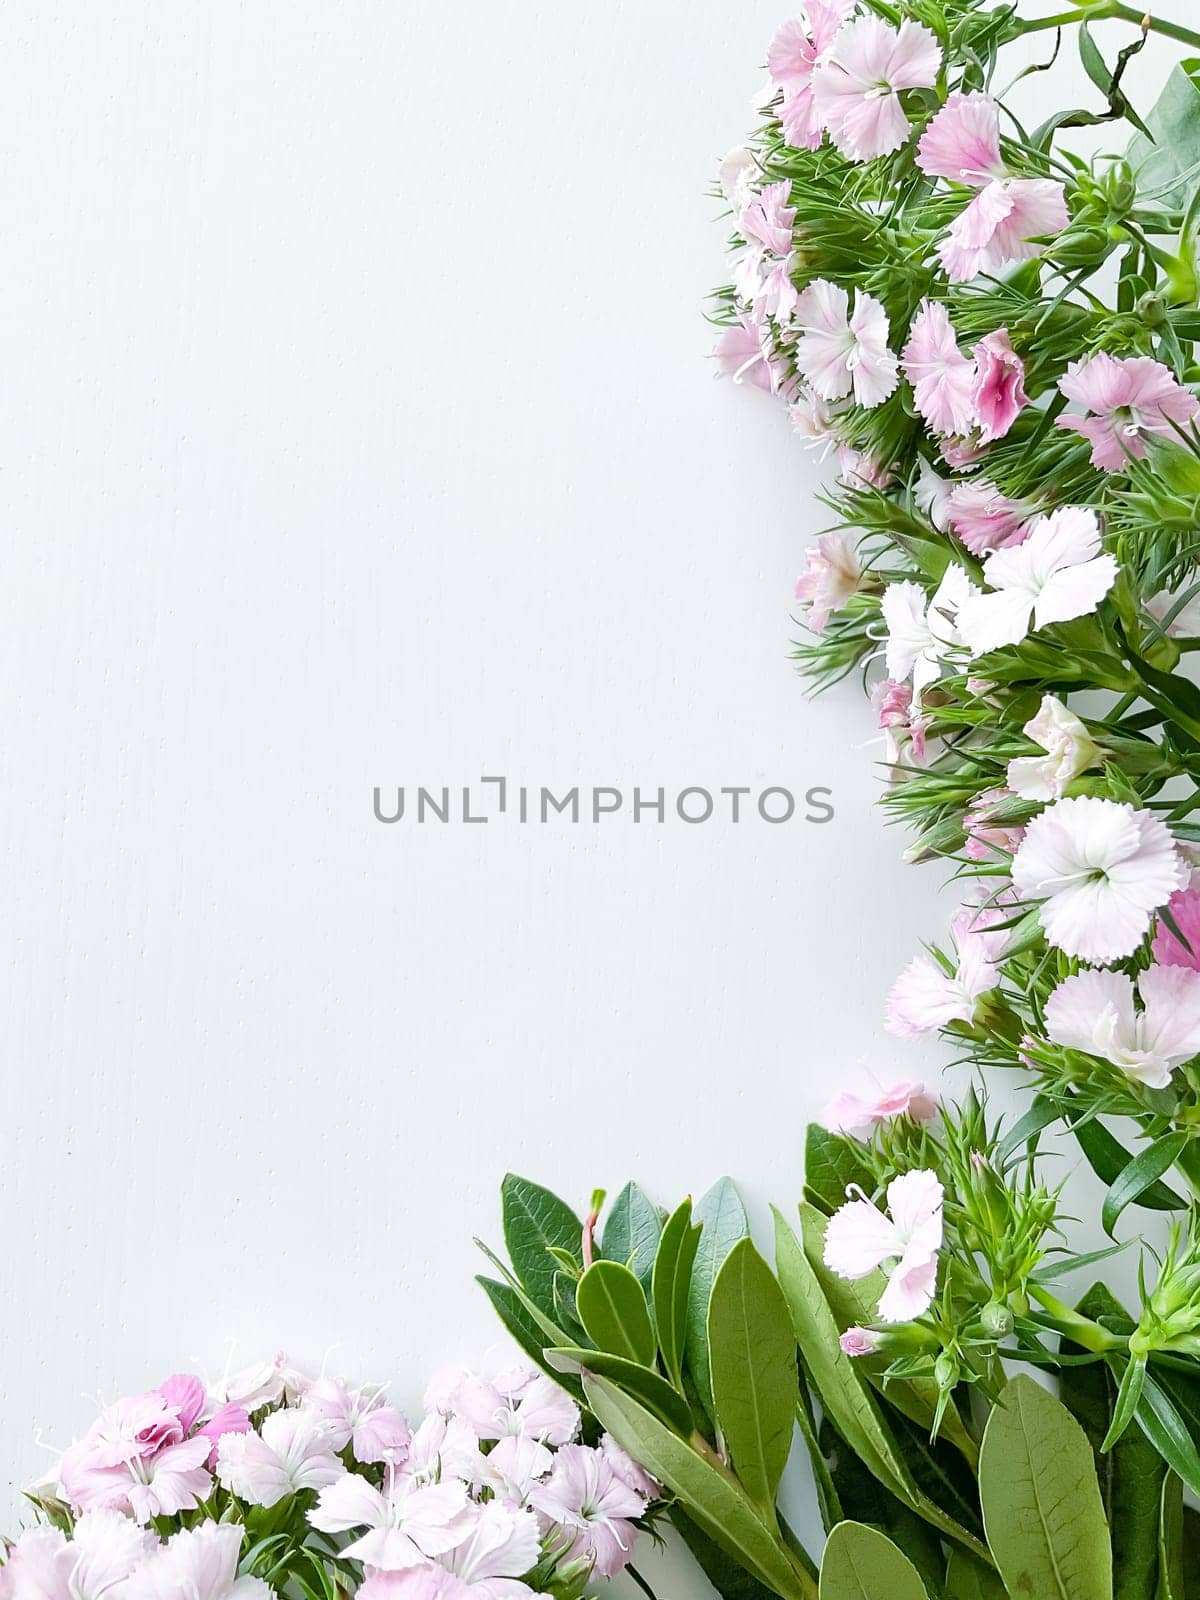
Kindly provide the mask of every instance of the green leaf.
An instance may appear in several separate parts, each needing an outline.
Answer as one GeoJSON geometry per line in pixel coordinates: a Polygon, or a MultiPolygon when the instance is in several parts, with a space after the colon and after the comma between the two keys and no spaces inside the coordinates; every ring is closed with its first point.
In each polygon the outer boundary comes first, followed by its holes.
{"type": "Polygon", "coordinates": [[[937,1530],[882,1485],[840,1437],[826,1418],[820,1428],[821,1461],[830,1482],[822,1491],[826,1508],[835,1513],[827,1518],[825,1508],[821,1513],[828,1532],[839,1522],[846,1520],[871,1523],[892,1540],[916,1567],[931,1594],[940,1594],[945,1565],[942,1541],[937,1530]]]}
{"type": "Polygon", "coordinates": [[[1105,1230],[1112,1238],[1114,1227],[1124,1209],[1143,1195],[1172,1167],[1192,1137],[1188,1131],[1178,1131],[1159,1138],[1149,1145],[1124,1168],[1110,1187],[1103,1202],[1102,1221],[1105,1230]]]}
{"type": "Polygon", "coordinates": [[[980,1486],[987,1542],[1009,1593],[1044,1600],[1112,1600],[1112,1563],[1108,1531],[1090,1445],[1081,1427],[1058,1400],[1024,1375],[1009,1381],[992,1412],[985,1430],[980,1459],[980,1486]]]}
{"type": "Polygon", "coordinates": [[[709,1298],[719,1270],[733,1246],[750,1232],[744,1207],[732,1180],[725,1176],[704,1195],[695,1207],[692,1219],[703,1227],[695,1256],[689,1289],[686,1358],[702,1404],[711,1416],[713,1405],[707,1326],[709,1298]]]}
{"type": "Polygon", "coordinates": [[[655,1257],[662,1229],[662,1220],[658,1209],[635,1183],[626,1184],[614,1201],[604,1225],[602,1240],[602,1249],[605,1259],[629,1266],[648,1294],[655,1257]]]}
{"type": "Polygon", "coordinates": [[[554,1277],[560,1266],[550,1251],[557,1248],[578,1253],[581,1247],[582,1224],[567,1205],[548,1190],[510,1172],[502,1182],[503,1227],[505,1242],[515,1272],[529,1296],[546,1315],[554,1316],[554,1277]]]}
{"type": "Polygon", "coordinates": [[[927,1591],[915,1567],[887,1537],[870,1526],[857,1522],[842,1522],[832,1530],[822,1560],[818,1600],[928,1600],[927,1591]]]}
{"type": "Polygon", "coordinates": [[[505,1327],[527,1356],[544,1372],[551,1376],[578,1401],[582,1402],[582,1387],[576,1380],[562,1376],[551,1367],[544,1357],[545,1337],[544,1331],[526,1309],[517,1292],[507,1284],[482,1276],[477,1276],[476,1281],[484,1290],[505,1327]]]}
{"type": "Polygon", "coordinates": [[[805,1148],[805,1198],[828,1216],[844,1203],[848,1186],[858,1184],[869,1192],[873,1185],[873,1178],[870,1170],[849,1139],[831,1133],[818,1123],[810,1123],[806,1131],[805,1148]]]}
{"type": "Polygon", "coordinates": [[[548,1348],[543,1354],[554,1372],[601,1377],[618,1386],[645,1408],[652,1412],[659,1421],[684,1438],[692,1434],[692,1416],[686,1401],[658,1374],[648,1368],[611,1353],[572,1346],[548,1348]]]}
{"type": "Polygon", "coordinates": [[[1185,1401],[1186,1396],[1173,1381],[1173,1376],[1157,1370],[1147,1374],[1143,1383],[1137,1414],[1139,1426],[1168,1465],[1194,1494],[1200,1494],[1200,1454],[1197,1450],[1195,1434],[1178,1402],[1185,1401]]]}
{"type": "Polygon", "coordinates": [[[738,1560],[729,1554],[703,1531],[676,1502],[670,1509],[671,1522],[711,1585],[722,1600],[774,1600],[775,1591],[768,1588],[744,1569],[738,1560]]]}
{"type": "Polygon", "coordinates": [[[657,1344],[642,1286],[629,1268],[611,1260],[598,1260],[586,1271],[576,1286],[575,1299],[577,1314],[589,1338],[599,1350],[620,1356],[646,1367],[654,1366],[657,1344]]]}
{"type": "Polygon", "coordinates": [[[782,1600],[817,1600],[817,1584],[785,1547],[777,1533],[763,1521],[740,1485],[711,1453],[704,1454],[668,1429],[630,1397],[601,1376],[585,1377],[586,1401],[599,1422],[617,1442],[682,1502],[687,1514],[705,1536],[733,1557],[746,1572],[782,1600]]]}
{"type": "Polygon", "coordinates": [[[786,1298],[806,1370],[825,1413],[843,1439],[881,1483],[928,1522],[988,1563],[988,1551],[970,1531],[919,1488],[866,1382],[840,1347],[837,1323],[801,1245],[781,1214],[776,1211],[776,1265],[778,1280],[786,1298]]]}
{"type": "Polygon", "coordinates": [[[791,1449],[799,1382],[795,1336],[786,1300],[774,1276],[750,1239],[742,1239],[730,1250],[713,1286],[708,1313],[708,1336],[716,1417],[737,1474],[753,1500],[766,1512],[772,1514],[778,1486],[791,1449]]]}
{"type": "Polygon", "coordinates": [[[1166,1473],[1162,1480],[1160,1515],[1157,1522],[1157,1539],[1156,1558],[1157,1586],[1154,1590],[1144,1586],[1137,1596],[1129,1589],[1129,1600],[1140,1600],[1141,1595],[1153,1594],[1156,1600],[1186,1600],[1184,1561],[1185,1524],[1181,1481],[1174,1473],[1166,1473]]]}
{"type": "Polygon", "coordinates": [[[1092,82],[1103,94],[1108,95],[1112,81],[1112,75],[1106,65],[1102,55],[1095,43],[1085,21],[1079,27],[1077,39],[1080,58],[1086,73],[1092,82]]]}
{"type": "Polygon", "coordinates": [[[692,1223],[692,1205],[689,1197],[680,1205],[665,1224],[654,1261],[652,1279],[652,1299],[659,1346],[667,1375],[676,1388],[683,1392],[683,1365],[688,1326],[688,1301],[694,1263],[702,1231],[692,1223]]]}
{"type": "MultiPolygon", "coordinates": [[[[1072,1118],[1071,1125],[1074,1135],[1091,1167],[1105,1184],[1112,1185],[1134,1158],[1098,1120],[1086,1121],[1072,1118]]],[[[1173,1191],[1160,1181],[1152,1184],[1138,1196],[1138,1202],[1143,1208],[1158,1210],[1177,1210],[1185,1208],[1185,1202],[1173,1191]]]]}
{"type": "Polygon", "coordinates": [[[1167,209],[1184,209],[1191,189],[1187,174],[1195,164],[1200,146],[1200,87],[1196,84],[1200,63],[1193,58],[1182,61],[1173,68],[1158,100],[1145,119],[1154,139],[1153,143],[1142,134],[1135,134],[1128,146],[1126,154],[1137,175],[1139,192],[1146,199],[1152,191],[1157,193],[1156,203],[1167,209]]]}
{"type": "Polygon", "coordinates": [[[946,1571],[945,1590],[946,1600],[1006,1600],[1006,1590],[998,1575],[991,1569],[981,1564],[960,1548],[952,1552],[946,1571]]]}

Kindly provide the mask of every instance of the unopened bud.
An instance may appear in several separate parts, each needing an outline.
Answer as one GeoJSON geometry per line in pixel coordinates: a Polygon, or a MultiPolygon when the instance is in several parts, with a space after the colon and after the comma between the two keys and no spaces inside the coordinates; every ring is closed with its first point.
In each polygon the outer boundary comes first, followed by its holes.
{"type": "Polygon", "coordinates": [[[947,1352],[943,1352],[937,1359],[934,1365],[934,1376],[939,1388],[944,1391],[952,1389],[958,1382],[958,1365],[954,1357],[947,1352]]]}
{"type": "Polygon", "coordinates": [[[1014,1323],[1013,1314],[1005,1304],[990,1302],[981,1312],[981,1322],[987,1334],[996,1341],[1002,1340],[1012,1334],[1014,1323]]]}

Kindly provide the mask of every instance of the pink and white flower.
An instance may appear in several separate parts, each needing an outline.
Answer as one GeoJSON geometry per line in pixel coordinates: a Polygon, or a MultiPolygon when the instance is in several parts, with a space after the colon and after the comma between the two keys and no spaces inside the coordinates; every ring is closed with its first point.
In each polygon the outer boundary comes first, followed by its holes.
{"type": "Polygon", "coordinates": [[[829,280],[817,279],[799,295],[795,316],[801,332],[795,351],[796,365],[814,392],[824,400],[837,400],[853,394],[856,403],[868,409],[879,405],[893,392],[898,382],[897,359],[888,346],[889,324],[884,306],[871,295],[857,289],[852,312],[847,291],[829,280]]]}
{"type": "Polygon", "coordinates": [[[133,1574],[120,1594],[120,1600],[225,1600],[272,1600],[272,1590],[259,1578],[237,1576],[243,1533],[242,1525],[205,1522],[195,1529],[177,1532],[133,1574]]]}
{"type": "Polygon", "coordinates": [[[988,479],[979,478],[956,483],[948,492],[945,503],[945,520],[970,552],[978,556],[1021,543],[1028,535],[1035,508],[1028,503],[1006,496],[988,479]]]}
{"type": "Polygon", "coordinates": [[[899,149],[910,136],[910,122],[898,95],[904,90],[931,87],[936,81],[942,58],[936,36],[924,25],[906,19],[895,29],[874,15],[862,15],[842,28],[812,73],[812,91],[816,114],[840,152],[853,161],[873,159],[899,149]]]}
{"type": "Polygon", "coordinates": [[[1041,900],[1040,919],[1050,944],[1086,961],[1107,964],[1133,954],[1146,935],[1154,913],[1188,882],[1187,868],[1165,823],[1151,812],[1103,798],[1083,796],[1058,800],[1029,823],[1012,865],[1013,884],[1026,900],[1041,900]]]}
{"type": "Polygon", "coordinates": [[[1092,443],[1091,464],[1108,472],[1127,471],[1130,459],[1144,459],[1147,437],[1178,438],[1177,430],[1195,417],[1199,406],[1195,396],[1181,386],[1167,367],[1149,357],[1115,358],[1102,351],[1070,365],[1058,386],[1063,395],[1087,408],[1089,416],[1062,415],[1056,420],[1059,427],[1080,433],[1092,443]]]}
{"type": "Polygon", "coordinates": [[[360,1474],[347,1473],[321,1490],[316,1507],[309,1514],[309,1522],[320,1531],[332,1533],[366,1530],[343,1551],[345,1557],[388,1572],[422,1565],[426,1558],[437,1557],[454,1548],[469,1529],[467,1486],[459,1479],[418,1486],[412,1480],[389,1469],[385,1489],[378,1489],[360,1474]]]}
{"type": "Polygon", "coordinates": [[[1169,1086],[1173,1069],[1200,1053],[1200,972],[1184,967],[1154,965],[1138,975],[1137,986],[1143,1009],[1136,1009],[1134,981],[1125,973],[1108,970],[1087,969],[1063,980],[1048,998],[1045,1013],[1048,1036],[1061,1045],[1107,1060],[1131,1078],[1158,1090],[1169,1086]]]}
{"type": "Polygon", "coordinates": [[[740,301],[767,313],[781,323],[787,322],[795,312],[799,296],[791,277],[794,258],[792,229],[797,209],[788,204],[792,184],[783,180],[764,187],[739,216],[739,227],[747,242],[735,263],[734,286],[740,301]]]}
{"type": "Polygon", "coordinates": [[[1013,857],[1024,836],[1024,826],[1005,819],[1007,804],[1014,798],[1013,791],[1006,788],[994,788],[981,792],[967,807],[963,821],[965,837],[964,854],[973,861],[996,863],[1013,857]]]}
{"type": "Polygon", "coordinates": [[[794,148],[816,150],[820,144],[823,129],[814,104],[812,81],[816,65],[833,43],[853,6],[853,0],[810,0],[803,15],[784,22],[773,37],[768,51],[767,64],[773,85],[783,91],[779,117],[785,141],[794,148]]]}
{"type": "Polygon", "coordinates": [[[946,307],[938,302],[924,300],[921,304],[902,355],[902,369],[912,388],[917,409],[930,428],[937,434],[966,435],[976,422],[977,363],[961,353],[946,307]]]}
{"type": "Polygon", "coordinates": [[[813,632],[823,632],[833,612],[841,608],[860,587],[863,573],[857,554],[855,542],[845,531],[833,531],[820,536],[816,544],[805,551],[806,569],[796,584],[795,599],[807,609],[806,623],[813,632]]]}
{"type": "Polygon", "coordinates": [[[592,1558],[597,1575],[609,1578],[624,1569],[631,1559],[637,1531],[633,1521],[646,1510],[646,1500],[617,1474],[601,1452],[579,1445],[566,1445],[557,1452],[554,1468],[548,1479],[531,1492],[531,1504],[557,1525],[576,1536],[570,1554],[592,1558]]]}
{"type": "Polygon", "coordinates": [[[1039,711],[1024,727],[1024,734],[1045,750],[1044,756],[1020,757],[1010,760],[1007,770],[1007,782],[1010,789],[1021,798],[1032,801],[1047,802],[1061,798],[1070,782],[1099,761],[1101,752],[1090,736],[1084,723],[1055,696],[1047,694],[1043,698],[1039,711]]]}
{"type": "Polygon", "coordinates": [[[735,384],[747,383],[772,394],[785,394],[792,386],[785,364],[777,355],[774,349],[770,327],[762,313],[748,311],[739,314],[738,321],[723,329],[717,340],[714,354],[723,372],[731,377],[735,384]]]}
{"type": "Polygon", "coordinates": [[[886,760],[893,768],[906,753],[917,766],[923,764],[926,758],[926,738],[930,718],[915,707],[912,685],[885,678],[872,689],[872,701],[876,709],[878,724],[886,739],[886,760]]]}
{"type": "Polygon", "coordinates": [[[1163,589],[1145,601],[1145,609],[1154,620],[1162,626],[1169,637],[1200,638],[1200,593],[1191,595],[1186,590],[1182,595],[1163,589]]]}
{"type": "Polygon", "coordinates": [[[1067,506],[1037,520],[1021,544],[993,551],[987,559],[983,576],[990,592],[972,595],[960,605],[958,628],[972,654],[978,656],[1005,645],[1018,645],[1030,631],[1094,612],[1117,578],[1116,559],[1101,550],[1100,530],[1094,510],[1067,506]]]}
{"type": "Polygon", "coordinates": [[[480,1440],[495,1440],[511,1435],[527,1435],[552,1446],[563,1446],[576,1438],[580,1425],[580,1412],[574,1402],[549,1377],[537,1376],[515,1394],[479,1377],[468,1377],[459,1388],[455,1401],[456,1413],[467,1421],[480,1440]]]}
{"type": "Polygon", "coordinates": [[[953,486],[951,480],[944,478],[923,456],[919,461],[918,477],[913,488],[914,503],[928,518],[933,526],[940,531],[945,531],[949,524],[949,504],[953,486]]]}
{"type": "Polygon", "coordinates": [[[971,400],[983,443],[990,443],[1007,435],[1020,412],[1030,402],[1024,387],[1024,363],[1014,349],[1007,329],[1001,328],[985,336],[974,346],[975,385],[971,400]]]}
{"type": "Polygon", "coordinates": [[[302,1490],[321,1489],[339,1480],[344,1469],[334,1450],[331,1427],[321,1416],[304,1408],[276,1410],[262,1420],[260,1431],[228,1435],[218,1442],[217,1479],[230,1491],[251,1504],[269,1507],[302,1490]]]}
{"type": "Polygon", "coordinates": [[[864,1141],[869,1140],[877,1128],[902,1116],[922,1123],[936,1118],[940,1110],[939,1096],[919,1082],[901,1080],[871,1099],[866,1099],[845,1090],[827,1105],[819,1120],[829,1132],[864,1141]]]}
{"type": "Polygon", "coordinates": [[[70,1542],[57,1527],[39,1526],[26,1530],[6,1555],[0,1571],[0,1600],[116,1600],[125,1593],[123,1584],[156,1546],[154,1538],[126,1516],[112,1511],[96,1511],[85,1514],[75,1523],[70,1542]]]}
{"type": "Polygon", "coordinates": [[[531,1510],[514,1508],[497,1501],[470,1506],[463,1519],[462,1538],[454,1547],[439,1558],[439,1563],[460,1579],[472,1600],[510,1600],[533,1592],[518,1579],[537,1565],[540,1552],[540,1535],[537,1515],[531,1510]]]}
{"type": "Polygon", "coordinates": [[[943,1239],[943,1188],[935,1172],[917,1169],[893,1179],[887,1188],[887,1215],[862,1195],[842,1206],[828,1222],[824,1244],[825,1265],[842,1277],[856,1281],[883,1267],[889,1280],[877,1307],[883,1322],[908,1322],[922,1315],[931,1305],[936,1284],[938,1255],[943,1239]]]}
{"type": "Polygon", "coordinates": [[[970,186],[980,191],[954,220],[937,250],[951,281],[967,282],[982,273],[994,275],[1008,264],[1037,257],[1042,248],[1034,240],[1061,232],[1069,220],[1063,184],[1052,180],[1009,177],[1000,150],[998,104],[986,94],[953,94],[927,127],[918,145],[917,163],[927,174],[970,186]]]}
{"type": "Polygon", "coordinates": [[[305,1395],[303,1405],[323,1419],[328,1430],[330,1446],[337,1453],[351,1444],[355,1460],[365,1463],[391,1462],[399,1465],[406,1457],[410,1441],[410,1433],[406,1420],[398,1410],[388,1405],[382,1389],[365,1388],[352,1391],[331,1379],[321,1378],[314,1382],[305,1395]]]}
{"type": "Polygon", "coordinates": [[[876,1353],[882,1341],[878,1333],[870,1329],[859,1326],[852,1326],[841,1333],[839,1340],[840,1348],[844,1354],[853,1358],[868,1356],[876,1353]]]}
{"type": "Polygon", "coordinates": [[[718,182],[725,198],[734,212],[740,215],[756,198],[762,174],[760,165],[753,151],[745,147],[736,147],[725,156],[718,169],[718,182]]]}
{"type": "Polygon", "coordinates": [[[934,1031],[956,1021],[973,1024],[979,997],[996,987],[999,978],[996,934],[978,920],[978,912],[970,907],[958,913],[951,925],[957,960],[953,972],[931,954],[918,955],[902,972],[886,997],[886,1028],[896,1036],[910,1037],[934,1031]]]}

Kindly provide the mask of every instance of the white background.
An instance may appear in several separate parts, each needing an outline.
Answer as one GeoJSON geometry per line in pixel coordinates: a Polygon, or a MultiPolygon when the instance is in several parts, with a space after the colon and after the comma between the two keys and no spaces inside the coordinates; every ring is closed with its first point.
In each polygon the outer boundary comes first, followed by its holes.
{"type": "MultiPolygon", "coordinates": [[[[718,157],[746,132],[778,1],[603,6],[211,0],[196,5],[26,0],[1,11],[0,745],[4,1055],[0,1148],[0,1452],[7,1504],[46,1459],[33,1434],[63,1446],[103,1398],[144,1387],[192,1361],[207,1369],[279,1349],[361,1379],[391,1376],[408,1404],[433,1366],[505,1354],[474,1274],[473,1234],[499,1241],[498,1182],[509,1166],[584,1199],[635,1174],[665,1203],[732,1172],[756,1209],[799,1196],[802,1125],[838,1087],[932,1068],[937,1054],[887,1040],[879,1022],[886,987],[923,938],[941,933],[937,873],[901,866],[902,837],[876,814],[871,719],[854,684],[809,704],[789,662],[791,586],[822,515],[815,467],[766,398],[714,380],[702,300],[722,275],[720,206],[705,196],[718,157]],[[487,771],[532,784],[831,786],[838,814],[832,825],[394,826],[372,821],[372,786],[467,784],[487,771]]],[[[662,1600],[697,1594],[696,1580],[665,1577],[662,1600]]]]}

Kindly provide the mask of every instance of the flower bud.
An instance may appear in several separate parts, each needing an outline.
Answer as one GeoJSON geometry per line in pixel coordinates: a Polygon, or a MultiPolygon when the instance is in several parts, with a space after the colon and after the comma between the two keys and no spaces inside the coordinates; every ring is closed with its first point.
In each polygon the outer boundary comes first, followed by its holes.
{"type": "Polygon", "coordinates": [[[1104,195],[1110,214],[1120,218],[1128,214],[1136,197],[1136,186],[1130,164],[1122,158],[1111,165],[1104,177],[1103,186],[1104,195]]]}
{"type": "Polygon", "coordinates": [[[1013,1332],[1014,1318],[1007,1305],[991,1301],[982,1311],[980,1320],[987,1335],[998,1342],[1009,1336],[1013,1332]]]}
{"type": "Polygon", "coordinates": [[[1167,319],[1167,307],[1162,297],[1155,293],[1146,293],[1139,298],[1135,305],[1135,316],[1148,327],[1161,327],[1167,319]]]}
{"type": "Polygon", "coordinates": [[[954,1388],[958,1381],[958,1364],[955,1358],[948,1352],[944,1351],[937,1359],[934,1365],[934,1378],[941,1390],[946,1391],[954,1388]]]}
{"type": "Polygon", "coordinates": [[[1111,237],[1108,229],[1097,224],[1085,226],[1075,226],[1062,235],[1046,253],[1057,263],[1068,268],[1094,267],[1100,265],[1115,247],[1115,241],[1111,237]]]}

